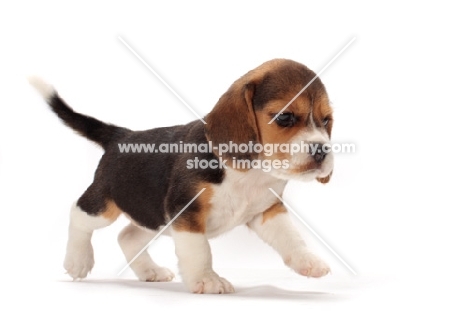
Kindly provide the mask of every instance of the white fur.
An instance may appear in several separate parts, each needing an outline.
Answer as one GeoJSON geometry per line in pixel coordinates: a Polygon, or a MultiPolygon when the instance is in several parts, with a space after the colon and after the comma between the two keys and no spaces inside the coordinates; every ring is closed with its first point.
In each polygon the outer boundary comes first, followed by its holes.
{"type": "Polygon", "coordinates": [[[93,248],[91,244],[91,238],[94,230],[105,227],[111,224],[112,221],[100,216],[92,216],[81,210],[80,207],[74,204],[71,209],[70,214],[69,233],[66,254],[64,262],[64,267],[68,274],[75,280],[85,278],[92,269],[94,265],[94,257],[93,248]]]}
{"type": "Polygon", "coordinates": [[[266,210],[278,201],[269,189],[270,188],[281,194],[286,184],[286,181],[278,179],[265,172],[260,169],[253,169],[243,172],[228,168],[225,172],[225,177],[222,183],[218,185],[211,185],[213,192],[213,196],[210,202],[212,206],[206,224],[206,233],[209,238],[213,237],[228,231],[239,225],[243,225],[252,219],[256,215],[266,210]]]}
{"type": "Polygon", "coordinates": [[[222,183],[218,185],[211,185],[213,192],[210,211],[206,221],[206,234],[185,232],[180,232],[173,229],[172,234],[175,243],[176,251],[179,261],[179,269],[185,284],[193,293],[231,293],[235,290],[229,282],[215,273],[212,268],[212,258],[208,239],[228,231],[237,226],[245,224],[277,202],[277,199],[268,188],[272,188],[278,193],[282,193],[287,181],[277,179],[259,169],[254,169],[243,172],[228,168],[225,172],[225,177],[222,183]]]}
{"type": "Polygon", "coordinates": [[[172,234],[175,244],[176,254],[179,260],[179,269],[184,282],[191,292],[198,293],[206,293],[215,294],[230,293],[234,292],[233,286],[226,280],[214,272],[212,268],[212,259],[211,252],[207,237],[203,234],[199,233],[184,232],[180,232],[173,229],[172,234]]]}
{"type": "MultiPolygon", "coordinates": [[[[290,180],[292,179],[304,181],[311,181],[318,177],[322,178],[327,176],[332,172],[334,165],[334,157],[331,151],[326,156],[319,169],[304,173],[305,174],[291,173],[290,171],[308,164],[312,160],[311,155],[307,152],[302,152],[293,154],[290,159],[289,165],[290,165],[288,169],[280,169],[272,170],[271,174],[276,177],[281,179],[290,180]]],[[[318,128],[313,126],[300,132],[288,143],[293,144],[301,145],[302,142],[307,143],[313,143],[330,144],[330,139],[327,132],[322,128],[318,128]]]]}
{"type": "MultiPolygon", "coordinates": [[[[128,262],[130,262],[134,257],[139,252],[151,241],[158,232],[156,231],[151,231],[138,227],[133,224],[130,224],[124,228],[119,235],[118,240],[122,250],[128,262]]],[[[170,281],[174,278],[174,274],[168,269],[157,265],[151,258],[146,249],[139,256],[130,266],[134,272],[141,281],[154,282],[159,282],[170,281]]]]}
{"type": "Polygon", "coordinates": [[[263,215],[258,215],[247,225],[258,234],[260,238],[273,247],[282,257],[286,265],[290,267],[299,274],[310,277],[322,277],[330,272],[328,265],[310,251],[307,247],[304,241],[294,227],[287,213],[280,213],[269,219],[264,222],[263,215]]]}
{"type": "Polygon", "coordinates": [[[32,76],[28,78],[29,83],[36,89],[45,100],[47,100],[55,94],[56,94],[56,91],[53,86],[44,81],[42,78],[36,76],[32,76]]]}
{"type": "Polygon", "coordinates": [[[212,258],[208,238],[214,237],[239,225],[246,224],[256,232],[262,239],[273,247],[283,258],[286,264],[299,273],[306,276],[320,277],[328,273],[329,269],[326,264],[308,250],[306,244],[297,232],[286,213],[277,215],[263,224],[263,212],[279,201],[268,188],[272,188],[277,193],[282,193],[286,184],[286,180],[280,180],[261,170],[251,170],[243,172],[230,169],[226,169],[223,183],[211,186],[213,190],[213,196],[210,201],[211,207],[206,223],[206,234],[199,233],[181,232],[172,230],[182,278],[189,290],[195,293],[229,293],[234,291],[232,285],[226,280],[218,276],[212,268],[212,258]]]}

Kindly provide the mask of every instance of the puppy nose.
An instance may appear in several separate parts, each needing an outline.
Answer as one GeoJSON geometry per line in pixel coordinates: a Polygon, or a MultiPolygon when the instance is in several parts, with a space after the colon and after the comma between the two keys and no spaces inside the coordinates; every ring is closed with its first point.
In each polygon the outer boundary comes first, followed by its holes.
{"type": "Polygon", "coordinates": [[[309,146],[309,152],[313,158],[316,162],[316,163],[320,163],[323,162],[326,157],[327,154],[323,147],[323,144],[321,143],[310,143],[309,146]]]}

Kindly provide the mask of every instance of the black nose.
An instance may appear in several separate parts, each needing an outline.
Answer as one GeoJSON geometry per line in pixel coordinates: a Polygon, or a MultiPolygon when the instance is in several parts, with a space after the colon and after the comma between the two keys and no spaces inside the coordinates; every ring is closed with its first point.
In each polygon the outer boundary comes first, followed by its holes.
{"type": "Polygon", "coordinates": [[[323,144],[319,143],[310,143],[309,146],[309,152],[316,162],[317,163],[319,163],[323,162],[326,157],[327,154],[323,147],[323,144]]]}

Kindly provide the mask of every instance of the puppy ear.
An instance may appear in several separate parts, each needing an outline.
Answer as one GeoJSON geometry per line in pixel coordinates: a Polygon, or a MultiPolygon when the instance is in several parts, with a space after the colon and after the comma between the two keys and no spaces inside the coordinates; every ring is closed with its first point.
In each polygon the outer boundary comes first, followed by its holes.
{"type": "MultiPolygon", "coordinates": [[[[241,84],[239,82],[233,84],[229,90],[223,94],[213,109],[206,117],[205,133],[208,140],[211,141],[214,147],[232,142],[238,146],[241,144],[248,144],[251,140],[253,144],[259,142],[259,134],[254,110],[252,100],[255,90],[255,83],[241,84]]],[[[258,155],[254,153],[242,153],[234,149],[220,155],[229,158],[235,157],[238,159],[255,159],[258,155]]],[[[215,148],[215,153],[219,156],[218,152],[215,148]]]]}
{"type": "Polygon", "coordinates": [[[318,182],[325,184],[329,182],[331,178],[333,171],[327,176],[322,178],[316,178],[318,182]]]}

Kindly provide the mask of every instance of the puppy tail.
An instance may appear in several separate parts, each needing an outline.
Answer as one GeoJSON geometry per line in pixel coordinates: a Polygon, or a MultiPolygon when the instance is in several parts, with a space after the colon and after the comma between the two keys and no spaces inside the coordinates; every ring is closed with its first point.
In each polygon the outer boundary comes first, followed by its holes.
{"type": "Polygon", "coordinates": [[[39,77],[29,77],[29,82],[40,94],[62,121],[81,135],[105,148],[113,141],[122,137],[131,131],[128,129],[105,123],[94,118],[76,112],[64,102],[52,85],[47,83],[39,77]]]}

